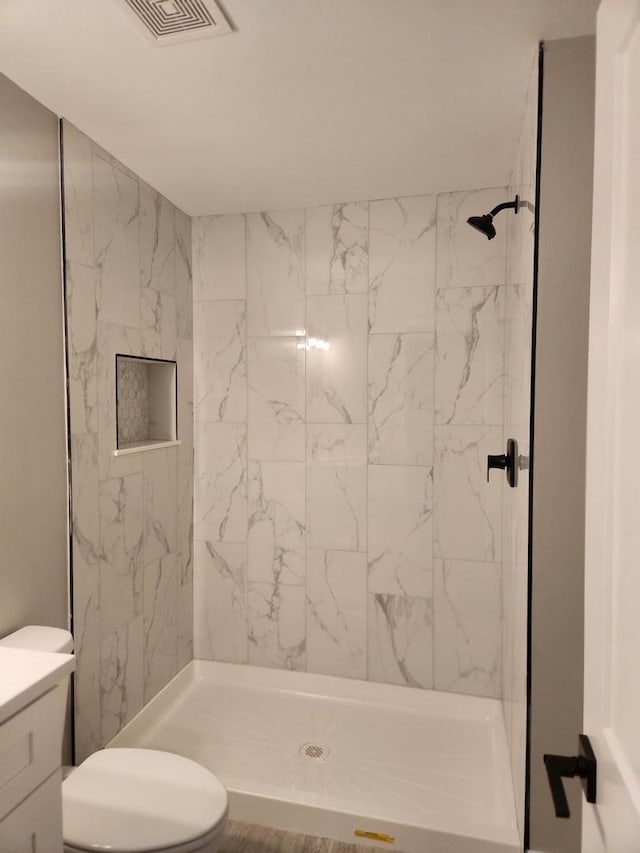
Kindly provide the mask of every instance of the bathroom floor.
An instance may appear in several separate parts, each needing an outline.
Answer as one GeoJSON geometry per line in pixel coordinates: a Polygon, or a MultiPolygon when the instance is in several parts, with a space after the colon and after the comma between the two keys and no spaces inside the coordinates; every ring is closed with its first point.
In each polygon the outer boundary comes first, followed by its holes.
{"type": "Polygon", "coordinates": [[[233,821],[229,821],[227,831],[227,837],[219,853],[361,853],[362,848],[332,840],[267,828],[233,821]]]}

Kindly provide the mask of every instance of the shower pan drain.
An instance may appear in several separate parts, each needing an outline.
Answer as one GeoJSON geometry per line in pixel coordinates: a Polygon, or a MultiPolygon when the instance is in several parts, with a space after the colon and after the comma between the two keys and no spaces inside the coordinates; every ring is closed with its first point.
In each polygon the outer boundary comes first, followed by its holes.
{"type": "Polygon", "coordinates": [[[314,761],[319,762],[325,761],[329,755],[329,749],[327,745],[309,742],[304,744],[299,748],[299,753],[303,758],[314,761]]]}

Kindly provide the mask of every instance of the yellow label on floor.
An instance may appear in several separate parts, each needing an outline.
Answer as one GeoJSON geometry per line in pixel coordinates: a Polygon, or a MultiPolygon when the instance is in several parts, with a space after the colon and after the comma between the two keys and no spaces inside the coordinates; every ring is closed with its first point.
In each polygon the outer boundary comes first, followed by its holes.
{"type": "Polygon", "coordinates": [[[395,837],[387,834],[359,829],[358,829],[353,833],[356,837],[369,839],[390,844],[395,844],[395,837]]]}

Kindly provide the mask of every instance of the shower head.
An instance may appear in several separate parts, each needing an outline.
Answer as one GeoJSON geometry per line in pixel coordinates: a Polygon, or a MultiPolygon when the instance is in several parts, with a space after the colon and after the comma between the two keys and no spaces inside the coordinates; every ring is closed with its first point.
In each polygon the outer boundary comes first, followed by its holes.
{"type": "Polygon", "coordinates": [[[493,222],[494,216],[501,211],[507,209],[513,209],[516,214],[519,212],[520,200],[518,195],[516,195],[514,201],[500,204],[495,207],[487,214],[469,217],[466,222],[477,230],[484,234],[489,240],[493,239],[496,235],[496,231],[493,222]]]}
{"type": "Polygon", "coordinates": [[[496,235],[496,231],[493,225],[493,217],[490,213],[485,215],[469,217],[467,221],[469,225],[486,235],[489,240],[493,239],[496,235]]]}

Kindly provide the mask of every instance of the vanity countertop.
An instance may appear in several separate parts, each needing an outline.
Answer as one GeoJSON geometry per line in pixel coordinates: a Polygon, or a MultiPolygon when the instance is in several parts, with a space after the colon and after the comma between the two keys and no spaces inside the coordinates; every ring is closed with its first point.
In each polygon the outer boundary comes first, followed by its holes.
{"type": "Polygon", "coordinates": [[[69,654],[45,652],[9,647],[0,647],[0,724],[48,691],[70,674],[75,667],[75,655],[69,654]]]}

